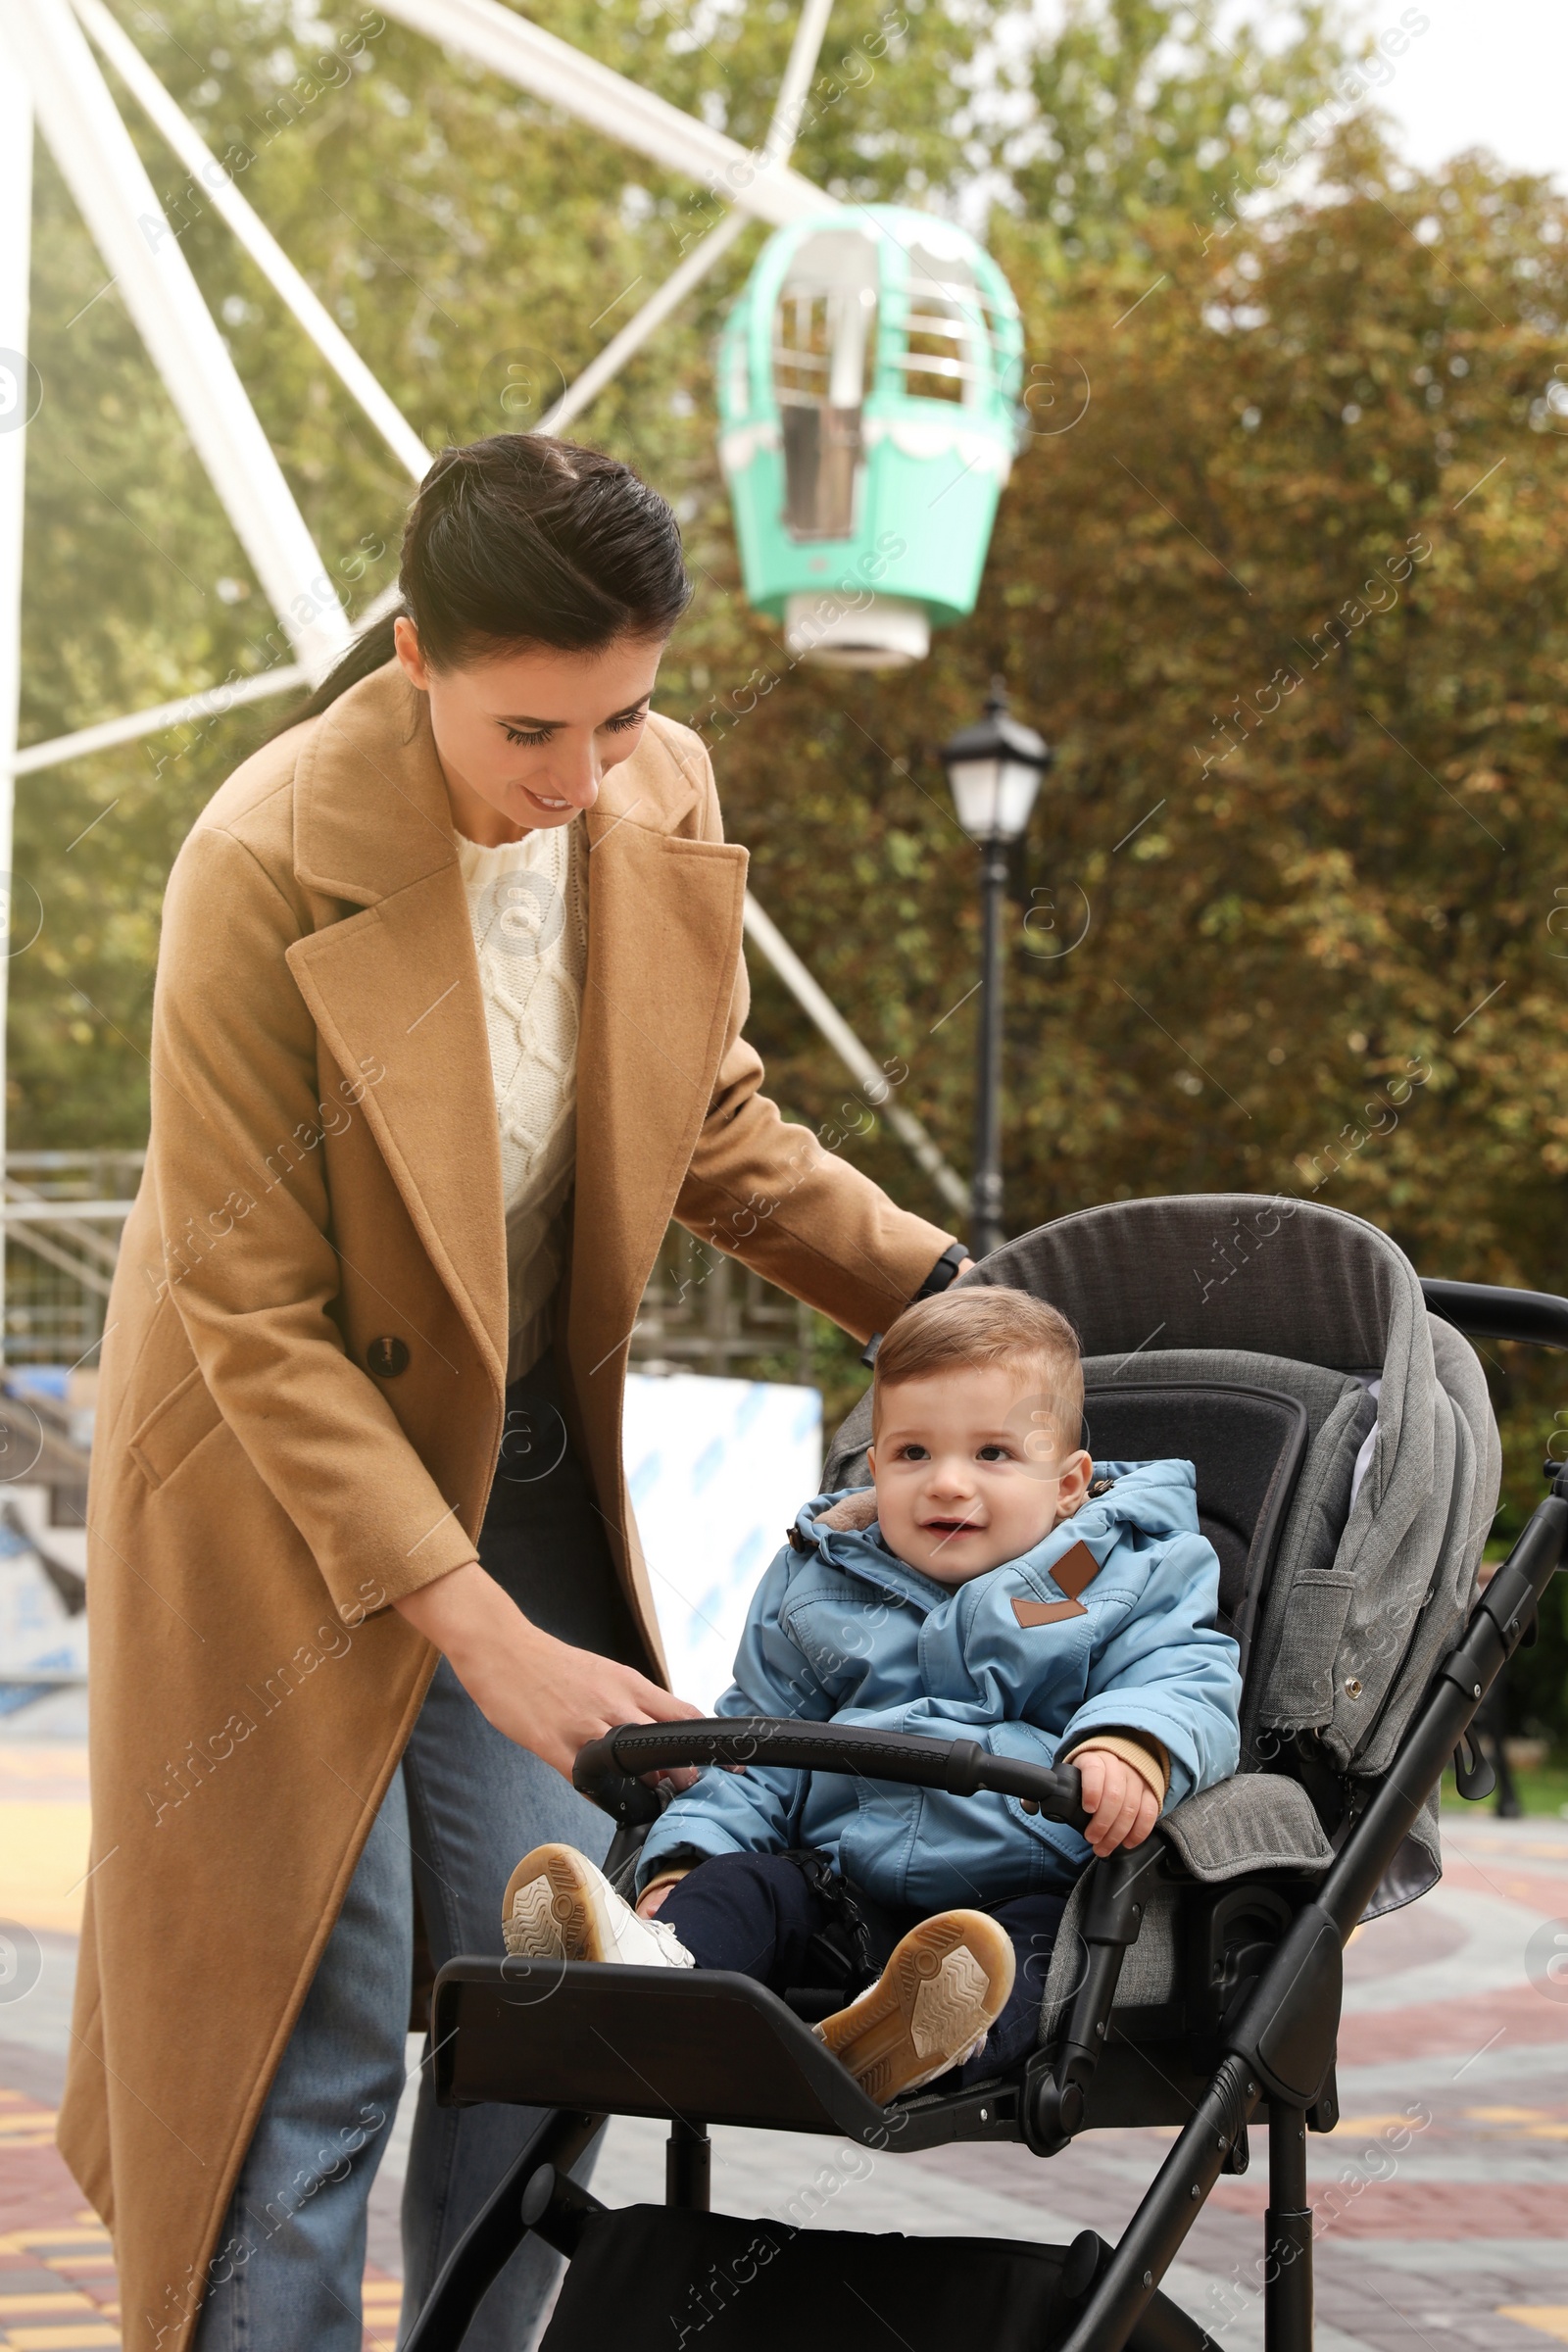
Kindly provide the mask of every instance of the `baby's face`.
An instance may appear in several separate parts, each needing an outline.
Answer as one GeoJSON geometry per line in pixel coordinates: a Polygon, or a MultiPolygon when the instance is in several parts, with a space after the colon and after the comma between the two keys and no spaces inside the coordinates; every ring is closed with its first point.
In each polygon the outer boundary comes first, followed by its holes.
{"type": "Polygon", "coordinates": [[[909,1380],[882,1392],[877,1439],[868,1453],[883,1537],[897,1556],[939,1583],[959,1585],[1023,1554],[1081,1504],[1093,1469],[1090,1455],[1075,1447],[1063,1453],[1038,1384],[1014,1368],[1003,1366],[982,1370],[957,1369],[909,1380]]]}

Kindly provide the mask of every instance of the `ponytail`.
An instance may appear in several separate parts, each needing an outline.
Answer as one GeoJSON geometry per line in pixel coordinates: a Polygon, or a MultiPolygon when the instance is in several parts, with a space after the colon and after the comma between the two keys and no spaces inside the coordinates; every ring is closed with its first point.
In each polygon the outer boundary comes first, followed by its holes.
{"type": "Polygon", "coordinates": [[[304,702],[294,708],[271,731],[266,741],[319,715],[347,691],[391,660],[395,652],[395,625],[400,612],[384,615],[350,641],[349,647],[304,702]]]}

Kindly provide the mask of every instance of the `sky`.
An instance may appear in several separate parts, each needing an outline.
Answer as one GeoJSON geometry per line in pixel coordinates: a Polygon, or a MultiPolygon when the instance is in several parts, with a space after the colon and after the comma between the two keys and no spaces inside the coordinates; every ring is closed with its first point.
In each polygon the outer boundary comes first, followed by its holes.
{"type": "MultiPolygon", "coordinates": [[[[1422,0],[1413,10],[1402,0],[1371,0],[1365,20],[1375,34],[1429,18],[1430,23],[1392,63],[1392,76],[1377,99],[1396,123],[1396,143],[1413,164],[1430,169],[1471,146],[1488,147],[1507,165],[1554,174],[1559,187],[1568,193],[1568,0],[1422,0]]],[[[1242,0],[1242,13],[1264,24],[1283,13],[1276,0],[1242,0]]]]}

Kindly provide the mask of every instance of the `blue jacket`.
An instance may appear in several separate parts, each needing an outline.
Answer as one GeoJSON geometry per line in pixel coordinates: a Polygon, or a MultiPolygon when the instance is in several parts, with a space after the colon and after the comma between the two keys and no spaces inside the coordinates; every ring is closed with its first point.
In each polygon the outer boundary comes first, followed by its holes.
{"type": "MultiPolygon", "coordinates": [[[[874,1521],[862,1531],[822,1527],[821,1517],[842,1495],[820,1494],[799,1512],[796,1544],[781,1550],[757,1591],[719,1715],[788,1717],[975,1740],[993,1752],[1046,1765],[1097,1730],[1153,1735],[1170,1758],[1169,1805],[1234,1773],[1239,1757],[1238,1646],[1216,1628],[1219,1561],[1198,1525],[1193,1465],[1171,1460],[1095,1465],[1116,1483],[1017,1560],[950,1589],[893,1556],[874,1521]],[[1014,1604],[1071,1602],[1051,1574],[1080,1544],[1099,1567],[1087,1583],[1081,1556],[1065,1581],[1082,1594],[1077,1607],[1046,1621],[1022,1622],[1014,1604]]],[[[737,1773],[714,1768],[669,1804],[648,1837],[637,1870],[639,1887],[680,1847],[705,1857],[737,1851],[826,1850],[842,1873],[884,1903],[926,1909],[980,1905],[1073,1884],[1090,1852],[1078,1832],[1023,1812],[1017,1800],[990,1793],[969,1797],[837,1775],[754,1766],[737,1773]]]]}

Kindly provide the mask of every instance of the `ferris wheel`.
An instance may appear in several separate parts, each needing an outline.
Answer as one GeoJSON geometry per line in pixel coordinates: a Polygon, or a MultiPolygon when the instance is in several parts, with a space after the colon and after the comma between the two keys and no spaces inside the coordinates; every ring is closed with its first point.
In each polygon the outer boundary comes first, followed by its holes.
{"type": "MultiPolygon", "coordinates": [[[[98,59],[106,61],[416,484],[433,460],[429,451],[103,0],[10,0],[0,46],[0,927],[10,930],[13,798],[18,777],[319,681],[355,631],[118,107],[98,59]],[[42,390],[26,355],[33,128],[35,121],[278,620],[291,659],[154,708],[94,721],[50,742],[17,749],[26,428],[42,390]]],[[[723,330],[716,419],[749,599],[782,623],[788,658],[857,667],[900,666],[923,657],[932,631],[973,609],[999,496],[1017,444],[1021,335],[1016,302],[985,249],[953,222],[906,207],[840,205],[791,165],[832,2],[805,0],[762,146],[752,151],[493,0],[379,0],[387,16],[706,189],[721,214],[664,281],[536,423],[558,433],[580,416],[756,220],[774,230],[723,330]]],[[[747,931],[858,1081],[886,1091],[879,1066],[753,898],[747,931]]],[[[887,1121],[954,1208],[967,1207],[967,1190],[911,1112],[884,1102],[887,1121]]],[[[0,1155],[4,1149],[6,956],[0,956],[0,1155]]],[[[396,604],[395,586],[359,617],[363,628],[396,604]]],[[[0,1216],[24,1241],[25,1211],[11,1202],[0,1216]]]]}

